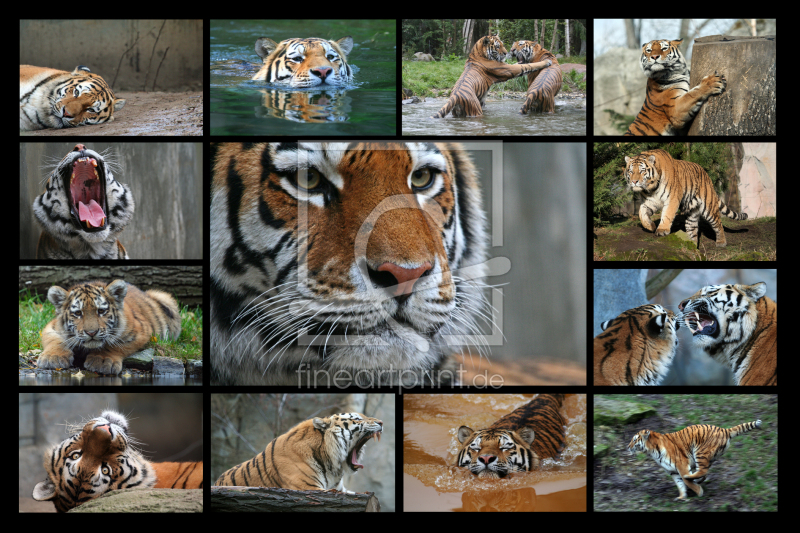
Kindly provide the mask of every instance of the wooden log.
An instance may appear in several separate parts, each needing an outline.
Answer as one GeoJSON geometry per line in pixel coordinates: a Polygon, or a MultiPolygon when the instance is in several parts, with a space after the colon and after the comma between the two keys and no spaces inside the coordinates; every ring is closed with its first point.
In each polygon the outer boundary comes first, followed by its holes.
{"type": "Polygon", "coordinates": [[[210,511],[216,512],[380,512],[380,504],[373,492],[353,494],[347,494],[333,490],[329,491],[299,491],[269,487],[256,487],[212,486],[210,496],[210,511]]]}
{"type": "Polygon", "coordinates": [[[739,135],[776,135],[776,36],[745,37],[717,35],[695,39],[692,55],[690,87],[696,87],[705,76],[718,72],[724,75],[727,81],[727,88],[723,94],[711,96],[701,108],[688,132],[689,136],[739,135]]]}

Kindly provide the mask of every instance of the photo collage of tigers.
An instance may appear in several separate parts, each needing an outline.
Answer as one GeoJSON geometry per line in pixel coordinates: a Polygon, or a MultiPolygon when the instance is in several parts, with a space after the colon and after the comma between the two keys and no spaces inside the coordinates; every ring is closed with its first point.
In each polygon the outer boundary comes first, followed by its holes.
{"type": "Polygon", "coordinates": [[[665,268],[672,263],[776,261],[776,19],[199,19],[19,20],[20,108],[18,307],[19,513],[509,512],[777,511],[777,269],[665,268]],[[660,261],[659,269],[609,268],[615,262],[660,261]],[[631,136],[680,136],[683,142],[633,141],[631,136]]]}

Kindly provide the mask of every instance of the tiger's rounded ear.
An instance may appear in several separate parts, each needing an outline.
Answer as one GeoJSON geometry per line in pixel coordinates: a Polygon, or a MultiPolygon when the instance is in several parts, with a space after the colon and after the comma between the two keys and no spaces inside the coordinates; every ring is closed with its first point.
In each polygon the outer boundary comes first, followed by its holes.
{"type": "Polygon", "coordinates": [[[463,443],[471,437],[475,433],[472,429],[466,426],[461,426],[457,433],[457,437],[460,443],[464,444],[463,443]]]}
{"type": "Polygon", "coordinates": [[[54,483],[48,478],[43,481],[36,484],[33,491],[32,496],[35,500],[40,501],[48,501],[54,499],[56,495],[54,483]]]}
{"type": "Polygon", "coordinates": [[[50,302],[54,305],[57,310],[60,310],[67,298],[69,294],[66,290],[58,286],[51,286],[48,290],[47,297],[50,302]]]}
{"type": "Polygon", "coordinates": [[[605,321],[601,323],[601,329],[604,331],[615,322],[616,319],[610,319],[612,320],[605,321]]]}
{"type": "Polygon", "coordinates": [[[519,436],[529,445],[534,441],[535,437],[535,432],[532,428],[528,427],[523,427],[516,431],[519,436]]]}
{"type": "Polygon", "coordinates": [[[317,417],[313,419],[313,424],[316,429],[324,431],[325,430],[329,428],[331,424],[329,419],[324,419],[317,417]]]}

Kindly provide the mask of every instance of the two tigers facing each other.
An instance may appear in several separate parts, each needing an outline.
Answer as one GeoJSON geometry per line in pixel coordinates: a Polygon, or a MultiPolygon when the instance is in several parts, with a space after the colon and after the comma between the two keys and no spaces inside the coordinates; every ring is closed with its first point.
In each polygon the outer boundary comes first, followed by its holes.
{"type": "Polygon", "coordinates": [[[536,112],[544,112],[553,113],[555,109],[555,97],[562,88],[563,80],[561,68],[555,55],[534,41],[522,40],[514,43],[510,51],[510,55],[516,58],[519,63],[534,63],[549,60],[552,64],[544,69],[527,74],[529,86],[524,104],[520,110],[520,114],[527,114],[529,110],[536,112]]]}
{"type": "Polygon", "coordinates": [[[699,496],[703,496],[703,489],[699,484],[704,480],[712,463],[722,455],[728,447],[731,438],[762,426],[761,419],[727,429],[705,424],[690,426],[677,432],[663,434],[648,430],[641,430],[632,438],[627,448],[633,452],[643,452],[647,454],[671,475],[679,490],[679,496],[676,500],[686,500],[686,486],[699,496]]]}
{"type": "Polygon", "coordinates": [[[211,377],[213,384],[243,384],[330,386],[335,375],[338,385],[347,379],[369,386],[406,382],[417,386],[431,379],[441,383],[458,377],[448,367],[462,351],[455,340],[481,335],[478,325],[486,298],[482,290],[487,246],[485,224],[477,172],[463,146],[449,143],[388,143],[275,143],[271,144],[225,143],[218,145],[213,172],[210,275],[211,377]]]}
{"type": "Polygon", "coordinates": [[[355,493],[344,488],[343,479],[345,471],[358,472],[363,466],[360,462],[363,456],[365,443],[374,438],[380,442],[383,425],[382,421],[356,413],[342,413],[323,418],[317,417],[301,422],[286,433],[277,437],[267,445],[265,450],[255,457],[224,472],[215,482],[214,486],[245,486],[276,487],[294,490],[326,490],[333,489],[350,494],[355,493]]]}
{"type": "Polygon", "coordinates": [[[594,338],[594,385],[624,385],[631,386],[660,385],[666,375],[673,360],[678,342],[677,331],[680,326],[680,320],[674,313],[657,304],[648,304],[624,312],[615,319],[602,322],[601,327],[603,332],[594,338]]]}
{"type": "Polygon", "coordinates": [[[458,428],[457,437],[461,445],[455,465],[469,469],[471,473],[481,478],[504,478],[511,472],[529,471],[538,468],[542,459],[557,456],[565,447],[564,419],[559,410],[563,403],[564,394],[541,394],[531,401],[497,421],[487,428],[475,431],[465,425],[458,428]]]}
{"type": "Polygon", "coordinates": [[[706,171],[695,163],[673,159],[665,150],[656,149],[643,152],[633,157],[625,156],[626,168],[625,175],[628,186],[635,192],[639,193],[643,201],[639,213],[643,227],[659,236],[664,236],[670,233],[673,221],[679,209],[687,211],[686,232],[692,241],[699,245],[699,221],[701,217],[707,221],[716,233],[716,247],[725,247],[727,244],[720,216],[722,214],[734,220],[747,220],[747,213],[738,214],[730,209],[720,200],[706,171]],[[660,222],[657,229],[650,217],[658,210],[662,210],[660,222]]]}
{"type": "Polygon", "coordinates": [[[264,36],[255,42],[255,51],[263,60],[263,65],[251,79],[296,88],[312,87],[322,85],[341,86],[353,81],[353,71],[347,61],[347,56],[353,48],[353,38],[348,36],[337,41],[315,38],[296,38],[284,40],[278,43],[264,36]]]}
{"type": "Polygon", "coordinates": [[[491,85],[551,66],[552,61],[548,59],[535,63],[510,65],[503,62],[508,54],[503,42],[496,36],[486,36],[478,40],[473,47],[466,62],[464,71],[456,83],[447,102],[432,118],[442,118],[452,111],[453,117],[465,117],[482,116],[486,96],[491,85]]]}
{"type": "Polygon", "coordinates": [[[42,351],[37,361],[37,367],[44,369],[69,368],[77,358],[85,357],[84,369],[103,374],[117,374],[121,372],[123,359],[143,349],[155,335],[176,340],[181,330],[181,319],[177,302],[169,293],[155,290],[142,291],[122,280],[116,280],[108,284],[98,281],[80,283],[67,290],[53,285],[48,291],[48,299],[56,308],[56,317],[47,324],[41,333],[42,351]]]}
{"type": "Polygon", "coordinates": [[[647,77],[646,96],[642,109],[624,135],[629,136],[684,135],[689,122],[696,116],[704,102],[712,95],[720,94],[725,90],[727,82],[724,75],[718,75],[716,71],[702,79],[699,85],[690,90],[690,72],[680,48],[682,40],[657,40],[642,44],[641,68],[647,77]]]}
{"type": "Polygon", "coordinates": [[[133,488],[201,489],[203,485],[203,462],[178,463],[174,462],[154,463],[145,459],[133,445],[135,441],[128,437],[128,422],[124,416],[114,411],[107,410],[84,425],[71,427],[69,431],[78,431],[72,436],[53,446],[44,453],[44,468],[48,477],[36,485],[33,491],[33,499],[40,501],[52,501],[58,512],[64,512],[113,490],[133,488]]]}
{"type": "Polygon", "coordinates": [[[34,215],[43,229],[37,247],[37,259],[128,259],[128,254],[117,238],[133,217],[135,206],[134,198],[128,186],[117,181],[114,176],[111,162],[106,160],[109,155],[107,151],[102,155],[78,143],[54,168],[47,180],[44,192],[36,198],[33,204],[34,215]]]}
{"type": "Polygon", "coordinates": [[[114,120],[114,112],[119,111],[125,105],[125,100],[115,98],[111,88],[101,76],[93,73],[86,66],[78,66],[71,72],[28,65],[20,65],[20,130],[34,130],[98,124],[114,120]]]}
{"type": "Polygon", "coordinates": [[[601,323],[602,332],[594,340],[594,385],[659,385],[666,375],[674,356],[678,340],[676,333],[682,323],[692,332],[693,342],[720,363],[730,368],[736,385],[777,385],[777,303],[766,296],[766,283],[761,282],[751,285],[742,284],[707,286],[680,303],[678,315],[656,304],[645,305],[623,312],[618,318],[601,323]]]}

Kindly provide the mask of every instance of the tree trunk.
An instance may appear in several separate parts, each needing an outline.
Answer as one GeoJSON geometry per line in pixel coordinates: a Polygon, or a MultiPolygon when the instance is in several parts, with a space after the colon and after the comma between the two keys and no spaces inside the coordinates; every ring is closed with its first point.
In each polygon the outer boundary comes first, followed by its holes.
{"type": "Polygon", "coordinates": [[[692,54],[691,77],[691,87],[697,86],[704,77],[717,72],[724,75],[728,82],[724,94],[711,96],[701,108],[688,132],[689,136],[739,135],[776,135],[776,36],[745,37],[716,35],[696,39],[692,54]]]}
{"type": "Polygon", "coordinates": [[[202,266],[141,266],[69,265],[68,267],[56,265],[19,266],[19,290],[28,289],[45,297],[50,286],[57,285],[67,289],[78,282],[100,280],[110,282],[121,278],[142,290],[156,289],[168,292],[177,298],[182,305],[202,305],[202,266]]]}
{"type": "Polygon", "coordinates": [[[380,505],[378,500],[372,492],[351,495],[335,491],[298,491],[279,488],[263,487],[221,487],[211,486],[210,507],[210,512],[380,512],[380,505]]]}

